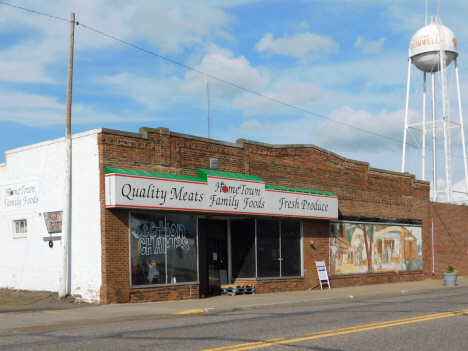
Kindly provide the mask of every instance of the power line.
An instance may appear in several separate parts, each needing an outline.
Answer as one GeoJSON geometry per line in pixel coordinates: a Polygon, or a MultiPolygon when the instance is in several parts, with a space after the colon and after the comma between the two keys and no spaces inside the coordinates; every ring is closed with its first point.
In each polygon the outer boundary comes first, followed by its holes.
{"type": "MultiPolygon", "coordinates": [[[[410,143],[406,142],[383,135],[364,129],[347,124],[346,123],[331,119],[313,112],[287,103],[277,99],[273,98],[243,87],[225,80],[201,71],[163,56],[123,40],[83,24],[78,22],[74,23],[94,32],[146,53],[184,68],[226,84],[239,89],[285,106],[323,119],[332,122],[372,135],[396,142],[400,144],[405,144],[414,148],[415,149],[420,149],[420,148],[410,143]]],[[[28,9],[22,7],[16,6],[0,1],[1,4],[37,14],[64,21],[70,22],[70,20],[51,15],[37,11],[28,9]]],[[[450,155],[456,158],[463,158],[462,156],[450,155]]],[[[426,150],[433,151],[432,149],[426,148],[426,150]]],[[[436,150],[436,153],[443,153],[436,150]]]]}
{"type": "Polygon", "coordinates": [[[56,19],[68,22],[70,22],[70,20],[51,15],[37,11],[29,9],[3,2],[0,1],[0,5],[1,4],[15,8],[41,15],[56,19]]]}

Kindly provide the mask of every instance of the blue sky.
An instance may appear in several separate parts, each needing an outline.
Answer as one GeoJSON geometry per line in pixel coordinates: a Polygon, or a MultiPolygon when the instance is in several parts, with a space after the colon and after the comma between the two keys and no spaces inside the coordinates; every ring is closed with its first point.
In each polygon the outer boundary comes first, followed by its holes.
{"type": "MultiPolygon", "coordinates": [[[[401,171],[402,144],[329,121],[316,115],[342,122],[392,139],[403,140],[403,130],[406,93],[408,46],[413,34],[425,24],[426,0],[367,0],[251,1],[247,0],[207,1],[60,1],[6,0],[7,3],[66,19],[74,12],[77,22],[219,79],[208,78],[211,91],[212,138],[232,142],[240,138],[275,144],[313,144],[348,158],[369,162],[371,167],[401,171]],[[220,79],[302,109],[297,110],[226,84],[220,79]]],[[[76,133],[100,127],[136,132],[141,127],[168,127],[171,131],[207,137],[208,130],[205,112],[206,91],[204,75],[131,47],[79,25],[75,29],[72,132],[76,133]]],[[[14,148],[63,136],[65,129],[69,23],[0,4],[0,163],[5,161],[4,152],[14,148]]],[[[466,18],[468,2],[460,0],[442,1],[440,5],[441,20],[454,31],[459,43],[459,67],[464,111],[468,111],[468,51],[463,43],[468,42],[466,18]]],[[[408,157],[407,170],[421,178],[417,156],[408,157]]],[[[428,0],[428,16],[437,15],[437,1],[428,0]]],[[[454,184],[465,177],[456,169],[454,184]]]]}

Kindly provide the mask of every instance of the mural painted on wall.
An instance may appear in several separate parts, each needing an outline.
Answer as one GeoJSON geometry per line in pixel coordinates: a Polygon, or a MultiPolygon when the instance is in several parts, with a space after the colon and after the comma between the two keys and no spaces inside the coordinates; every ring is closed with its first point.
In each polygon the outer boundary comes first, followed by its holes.
{"type": "Polygon", "coordinates": [[[421,227],[411,226],[383,225],[360,223],[331,223],[330,242],[330,268],[331,274],[347,274],[377,272],[413,270],[422,270],[422,236],[421,227]]]}

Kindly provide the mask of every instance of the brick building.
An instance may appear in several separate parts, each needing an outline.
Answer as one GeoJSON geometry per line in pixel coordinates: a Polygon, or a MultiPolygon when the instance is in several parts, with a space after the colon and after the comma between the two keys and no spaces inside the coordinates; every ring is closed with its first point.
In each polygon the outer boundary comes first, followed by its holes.
{"type": "MultiPolygon", "coordinates": [[[[466,207],[431,203],[429,197],[430,183],[417,180],[414,175],[370,168],[369,164],[347,159],[312,145],[272,145],[246,140],[230,143],[171,132],[165,128],[141,128],[139,134],[101,129],[73,136],[73,208],[70,274],[70,290],[87,300],[108,303],[196,298],[213,293],[222,284],[255,285],[257,293],[313,289],[319,282],[315,261],[325,261],[332,287],[417,280],[440,276],[441,267],[454,258],[460,267],[467,269],[467,236],[463,231],[463,220],[468,218],[466,207]]],[[[3,228],[14,226],[14,234],[4,234],[18,251],[25,242],[32,248],[48,235],[45,225],[36,220],[43,212],[61,210],[62,193],[44,186],[52,173],[60,179],[63,161],[54,167],[45,159],[53,154],[56,162],[64,157],[59,149],[52,151],[50,142],[10,151],[6,154],[7,162],[0,167],[3,228]],[[38,189],[39,201],[25,211],[14,207],[7,195],[10,188],[18,192],[17,159],[44,159],[43,167],[21,176],[38,189]],[[28,235],[22,237],[15,228],[21,229],[22,221],[27,221],[28,235]],[[29,230],[32,220],[35,232],[29,230]]],[[[0,263],[9,267],[5,287],[24,288],[27,279],[11,275],[17,268],[7,256],[0,263]]],[[[60,256],[60,241],[51,249],[47,249],[45,240],[34,257],[37,261],[57,260],[60,256]]],[[[26,258],[21,257],[22,274],[40,277],[34,268],[25,269],[26,258]]],[[[55,290],[57,278],[53,278],[36,290],[55,290]]],[[[54,264],[48,264],[52,277],[58,274],[54,264]]],[[[53,144],[64,145],[62,138],[53,144]]]]}

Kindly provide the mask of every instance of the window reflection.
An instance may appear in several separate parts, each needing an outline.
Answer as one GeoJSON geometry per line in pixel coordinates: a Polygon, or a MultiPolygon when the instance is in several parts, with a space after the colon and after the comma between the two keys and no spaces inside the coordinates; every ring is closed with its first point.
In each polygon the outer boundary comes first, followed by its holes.
{"type": "Polygon", "coordinates": [[[192,282],[197,280],[197,258],[196,235],[196,215],[176,214],[166,215],[154,213],[132,213],[131,218],[130,233],[131,247],[132,285],[161,284],[172,284],[184,282],[192,282]]]}
{"type": "Polygon", "coordinates": [[[273,220],[257,219],[257,263],[258,277],[288,277],[301,275],[301,240],[300,221],[280,220],[273,220]]]}
{"type": "Polygon", "coordinates": [[[280,277],[280,264],[281,258],[280,251],[279,220],[257,220],[257,263],[258,277],[280,277]]]}

